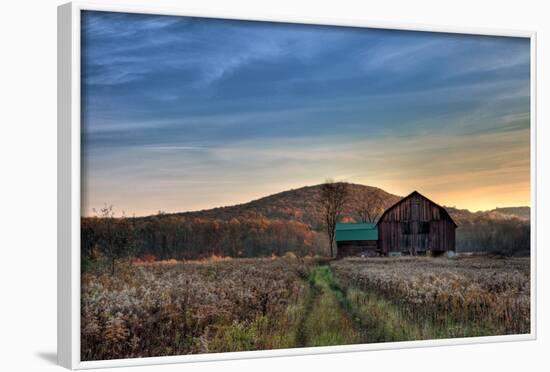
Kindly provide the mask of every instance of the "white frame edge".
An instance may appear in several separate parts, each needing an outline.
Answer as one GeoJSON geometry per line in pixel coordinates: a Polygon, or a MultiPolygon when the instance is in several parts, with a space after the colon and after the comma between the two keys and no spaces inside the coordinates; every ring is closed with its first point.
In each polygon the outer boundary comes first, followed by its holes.
{"type": "Polygon", "coordinates": [[[75,368],[79,362],[79,337],[80,269],[79,239],[80,191],[79,169],[80,151],[80,131],[79,108],[80,100],[74,98],[80,95],[79,85],[80,61],[74,54],[79,53],[80,49],[77,42],[80,38],[79,34],[74,34],[80,19],[75,18],[76,11],[74,5],[70,3],[58,7],[58,100],[57,104],[58,118],[58,202],[57,230],[58,238],[58,254],[57,258],[58,272],[58,289],[57,300],[58,306],[57,327],[58,363],[67,368],[75,368]]]}
{"type": "Polygon", "coordinates": [[[101,2],[76,1],[58,6],[58,189],[58,290],[57,301],[58,311],[57,326],[58,364],[69,369],[81,369],[181,363],[320,354],[442,346],[535,340],[537,327],[536,296],[537,289],[536,282],[537,181],[536,92],[536,33],[531,31],[481,29],[367,21],[363,20],[343,20],[266,15],[220,12],[191,9],[161,7],[141,4],[135,6],[101,2]],[[530,334],[383,343],[319,347],[172,356],[93,361],[80,361],[80,164],[80,14],[82,10],[105,11],[261,21],[375,28],[497,36],[504,36],[529,38],[531,43],[531,123],[531,314],[531,330],[530,334]]]}

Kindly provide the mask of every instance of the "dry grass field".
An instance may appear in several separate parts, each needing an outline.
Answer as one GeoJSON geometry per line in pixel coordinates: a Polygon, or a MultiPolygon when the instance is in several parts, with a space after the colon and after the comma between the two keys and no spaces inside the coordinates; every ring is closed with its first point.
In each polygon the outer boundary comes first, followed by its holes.
{"type": "Polygon", "coordinates": [[[298,259],[290,255],[284,258],[248,259],[212,259],[199,261],[129,262],[121,266],[114,276],[107,273],[82,273],[82,360],[108,359],[331,345],[522,333],[529,332],[529,259],[476,257],[455,259],[437,258],[393,258],[347,259],[329,262],[312,259],[298,259]]]}
{"type": "Polygon", "coordinates": [[[528,333],[530,329],[530,258],[465,257],[458,259],[418,257],[401,258],[350,259],[334,262],[331,266],[342,288],[347,288],[347,297],[351,306],[361,319],[362,325],[366,329],[368,342],[377,342],[528,333]]]}

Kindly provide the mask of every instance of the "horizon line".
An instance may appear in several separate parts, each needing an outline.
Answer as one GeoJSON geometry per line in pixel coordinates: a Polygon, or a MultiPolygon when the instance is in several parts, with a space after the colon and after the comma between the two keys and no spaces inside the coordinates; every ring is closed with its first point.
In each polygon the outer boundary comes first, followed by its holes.
{"type": "MultiPolygon", "coordinates": [[[[228,208],[250,203],[282,193],[301,189],[311,187],[321,186],[323,183],[319,184],[307,185],[296,188],[292,188],[281,191],[238,203],[208,207],[200,209],[196,209],[179,211],[169,211],[159,210],[155,213],[143,214],[138,215],[135,213],[128,215],[123,209],[121,215],[116,218],[124,218],[122,217],[131,218],[133,217],[138,218],[143,218],[161,215],[172,215],[202,212],[215,209],[228,208]]],[[[496,206],[491,209],[483,209],[473,210],[466,208],[461,208],[455,205],[447,205],[439,203],[438,204],[445,208],[452,208],[458,210],[467,211],[471,213],[478,213],[494,211],[498,209],[511,208],[531,208],[531,205],[512,205],[496,206]]],[[[388,194],[402,199],[415,191],[421,193],[415,189],[403,196],[391,193],[379,187],[357,183],[344,181],[333,181],[336,183],[345,183],[347,184],[373,188],[380,190],[388,194]]],[[[100,216],[89,214],[91,215],[85,215],[81,214],[81,218],[87,218],[98,217],[100,216]]],[[[115,208],[115,204],[104,203],[103,206],[110,206],[115,208]]],[[[100,208],[92,208],[92,210],[96,209],[100,208]]]]}

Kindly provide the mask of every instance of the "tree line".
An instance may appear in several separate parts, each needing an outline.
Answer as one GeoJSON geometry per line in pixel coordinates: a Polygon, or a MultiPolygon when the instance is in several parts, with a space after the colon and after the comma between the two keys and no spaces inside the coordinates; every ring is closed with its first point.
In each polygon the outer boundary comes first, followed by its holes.
{"type": "MultiPolygon", "coordinates": [[[[96,216],[82,218],[81,227],[82,267],[100,260],[106,261],[113,275],[116,268],[116,261],[125,257],[140,257],[149,256],[158,259],[199,259],[213,256],[242,257],[262,257],[274,255],[281,256],[288,252],[301,256],[310,255],[335,256],[335,223],[343,221],[345,205],[351,203],[355,219],[347,222],[376,222],[386,206],[379,194],[361,195],[351,195],[348,184],[327,180],[321,187],[317,202],[320,207],[322,221],[313,228],[310,224],[294,220],[270,219],[259,213],[248,213],[244,216],[227,220],[179,215],[167,215],[160,212],[155,216],[138,218],[122,216],[116,216],[111,205],[96,211],[96,216]]],[[[530,243],[530,222],[517,219],[499,220],[484,218],[477,218],[473,220],[462,221],[457,231],[456,247],[458,252],[484,252],[507,255],[529,255],[530,243]]]]}
{"type": "Polygon", "coordinates": [[[530,254],[530,222],[517,219],[511,219],[499,220],[478,218],[470,221],[462,221],[456,232],[456,248],[457,252],[483,252],[493,254],[512,256],[524,256],[530,254]]]}
{"type": "Polygon", "coordinates": [[[165,215],[160,215],[144,218],[115,217],[111,215],[82,218],[81,233],[83,262],[92,262],[100,257],[107,259],[114,273],[116,260],[126,257],[136,257],[153,256],[157,259],[176,259],[180,260],[205,258],[212,256],[243,257],[264,257],[274,255],[281,256],[290,251],[299,256],[314,255],[328,255],[325,234],[312,230],[309,225],[295,221],[271,220],[259,215],[255,217],[235,218],[228,221],[165,215]]]}
{"type": "MultiPolygon", "coordinates": [[[[152,256],[156,259],[198,259],[212,256],[245,257],[262,257],[274,255],[281,256],[290,251],[299,256],[312,255],[335,256],[334,239],[336,223],[341,220],[344,207],[351,200],[348,184],[327,180],[322,186],[319,199],[315,201],[322,208],[323,222],[315,230],[308,224],[298,221],[267,218],[261,214],[249,213],[245,216],[226,220],[175,215],[166,215],[161,212],[155,216],[143,218],[116,217],[111,205],[96,211],[96,216],[83,218],[81,225],[82,259],[84,266],[102,258],[108,261],[111,273],[114,274],[117,260],[126,257],[152,256]]],[[[363,222],[373,222],[383,209],[381,198],[373,194],[370,198],[364,196],[356,201],[354,210],[363,222]]]]}

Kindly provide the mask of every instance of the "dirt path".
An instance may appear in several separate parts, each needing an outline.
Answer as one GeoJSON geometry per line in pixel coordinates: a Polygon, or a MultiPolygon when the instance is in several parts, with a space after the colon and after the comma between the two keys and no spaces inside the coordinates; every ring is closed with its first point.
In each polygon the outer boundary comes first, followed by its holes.
{"type": "Polygon", "coordinates": [[[300,325],[297,336],[297,346],[302,347],[353,344],[365,342],[357,320],[350,314],[344,294],[340,288],[335,283],[330,267],[325,265],[315,267],[309,277],[309,292],[305,307],[305,315],[300,325]]]}

